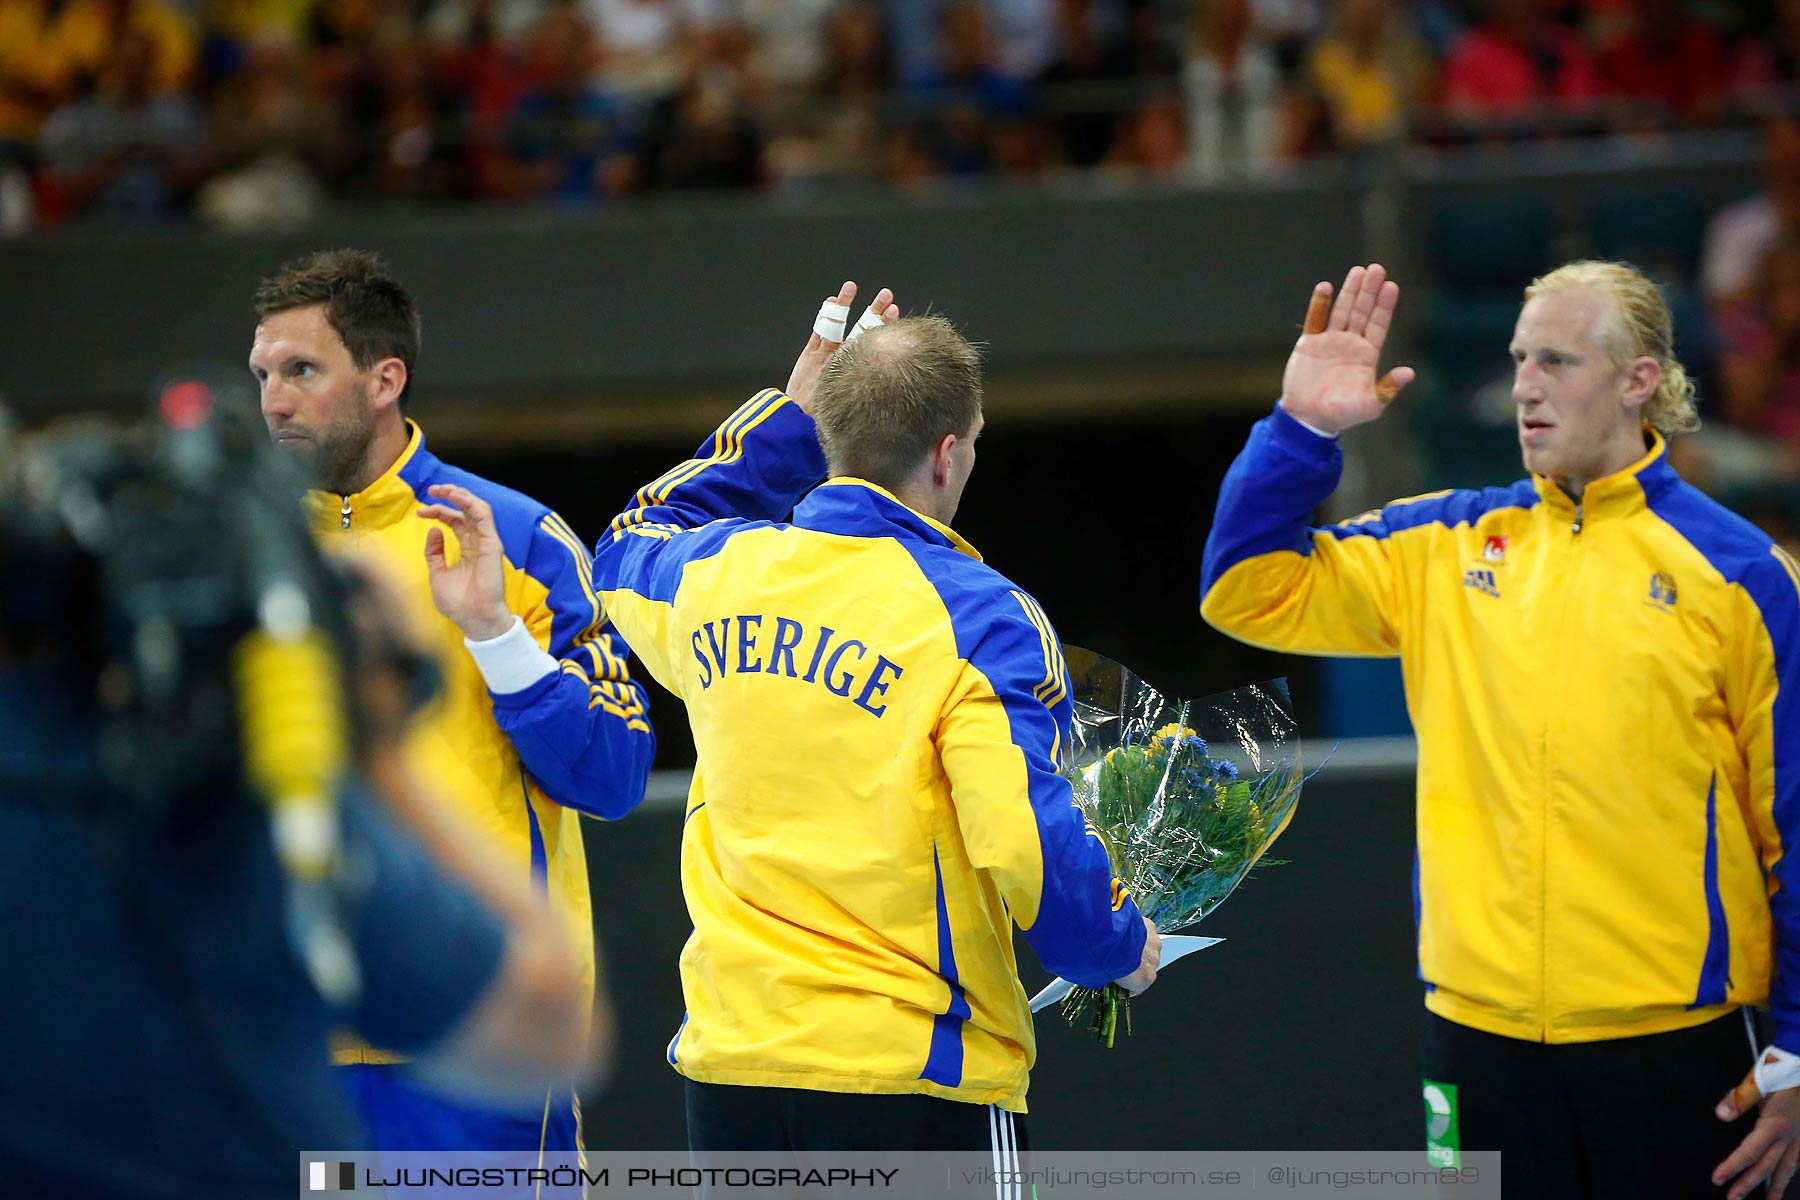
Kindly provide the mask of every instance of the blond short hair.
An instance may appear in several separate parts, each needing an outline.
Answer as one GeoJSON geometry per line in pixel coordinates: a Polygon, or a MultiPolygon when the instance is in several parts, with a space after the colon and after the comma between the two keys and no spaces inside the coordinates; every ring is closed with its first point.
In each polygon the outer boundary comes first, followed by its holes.
{"type": "Polygon", "coordinates": [[[981,355],[943,316],[908,317],[867,333],[846,345],[825,366],[815,393],[814,416],[830,473],[862,478],[892,491],[903,485],[946,434],[967,437],[981,411],[981,355]]]}
{"type": "Polygon", "coordinates": [[[1673,319],[1667,303],[1657,286],[1631,265],[1615,262],[1584,260],[1566,264],[1534,280],[1525,290],[1525,298],[1589,288],[1607,297],[1610,303],[1594,329],[1594,338],[1621,369],[1640,356],[1655,358],[1662,370],[1661,382],[1643,407],[1642,419],[1665,436],[1699,429],[1700,423],[1695,402],[1695,386],[1673,352],[1673,319]]]}

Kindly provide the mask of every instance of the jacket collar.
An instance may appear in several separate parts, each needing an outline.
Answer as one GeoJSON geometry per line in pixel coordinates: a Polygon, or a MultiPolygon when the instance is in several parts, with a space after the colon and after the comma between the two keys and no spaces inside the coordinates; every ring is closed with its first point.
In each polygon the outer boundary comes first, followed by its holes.
{"type": "MultiPolygon", "coordinates": [[[[1589,483],[1583,493],[1581,505],[1584,522],[1623,516],[1642,509],[1680,480],[1667,461],[1667,444],[1662,435],[1653,429],[1646,429],[1651,444],[1644,456],[1623,470],[1589,483]]],[[[1533,474],[1532,481],[1541,500],[1550,511],[1573,514],[1576,504],[1561,487],[1549,478],[1533,474]]]]}
{"type": "Polygon", "coordinates": [[[981,554],[955,531],[904,504],[886,490],[867,481],[847,476],[831,478],[814,490],[795,510],[793,524],[803,528],[858,537],[890,537],[911,541],[920,541],[950,548],[981,562],[981,554]]]}
{"type": "Polygon", "coordinates": [[[412,482],[432,457],[425,449],[425,439],[421,428],[409,418],[406,422],[410,436],[405,450],[381,475],[361,491],[348,495],[315,489],[307,491],[303,502],[309,524],[319,531],[385,527],[403,518],[424,501],[412,482]]]}

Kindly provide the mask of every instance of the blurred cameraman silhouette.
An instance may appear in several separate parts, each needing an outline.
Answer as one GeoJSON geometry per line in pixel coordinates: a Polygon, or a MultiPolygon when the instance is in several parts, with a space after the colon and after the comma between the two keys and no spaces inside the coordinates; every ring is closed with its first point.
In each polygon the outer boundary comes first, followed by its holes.
{"type": "Polygon", "coordinates": [[[429,669],[392,622],[377,579],[322,562],[296,503],[304,485],[273,450],[237,371],[171,379],[145,428],[75,427],[16,446],[0,425],[0,1031],[0,1174],[8,1194],[128,1197],[293,1196],[302,1151],[360,1146],[329,1068],[328,1032],[345,1023],[371,1041],[410,1053],[432,1085],[490,1103],[541,1094],[549,1081],[592,1073],[610,1050],[610,1021],[583,989],[570,943],[542,901],[487,861],[414,792],[395,747],[411,711],[430,690],[429,669]]]}

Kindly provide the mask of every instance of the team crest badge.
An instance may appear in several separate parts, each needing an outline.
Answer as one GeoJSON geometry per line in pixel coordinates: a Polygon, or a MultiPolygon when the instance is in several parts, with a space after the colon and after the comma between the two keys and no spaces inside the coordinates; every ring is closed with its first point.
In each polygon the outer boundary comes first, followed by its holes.
{"type": "Polygon", "coordinates": [[[1507,538],[1503,536],[1494,536],[1486,539],[1482,557],[1485,562],[1496,564],[1504,563],[1507,546],[1507,538]]]}
{"type": "Polygon", "coordinates": [[[1651,577],[1647,602],[1653,606],[1666,611],[1673,611],[1677,601],[1677,585],[1673,576],[1663,572],[1656,572],[1651,577]]]}

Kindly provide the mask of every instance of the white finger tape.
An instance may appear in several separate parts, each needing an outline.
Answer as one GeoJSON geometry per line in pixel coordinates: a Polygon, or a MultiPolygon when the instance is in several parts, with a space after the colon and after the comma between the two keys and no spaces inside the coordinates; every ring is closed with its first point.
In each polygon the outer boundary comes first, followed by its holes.
{"type": "Polygon", "coordinates": [[[870,305],[864,311],[853,329],[849,332],[848,340],[853,341],[859,336],[867,331],[881,327],[885,323],[882,317],[875,311],[874,306],[870,305]]]}
{"type": "Polygon", "coordinates": [[[843,342],[845,338],[845,330],[849,314],[849,306],[838,302],[834,299],[827,299],[823,303],[815,320],[814,331],[822,340],[833,342],[843,342]]]}
{"type": "Polygon", "coordinates": [[[1761,1092],[1766,1096],[1774,1092],[1800,1086],[1800,1054],[1795,1054],[1771,1045],[1760,1054],[1754,1070],[1754,1077],[1761,1092]]]}

